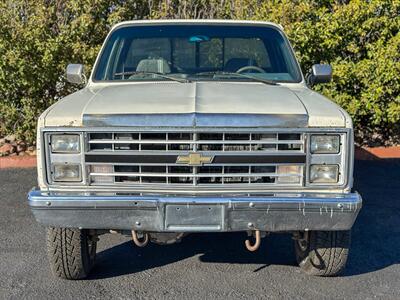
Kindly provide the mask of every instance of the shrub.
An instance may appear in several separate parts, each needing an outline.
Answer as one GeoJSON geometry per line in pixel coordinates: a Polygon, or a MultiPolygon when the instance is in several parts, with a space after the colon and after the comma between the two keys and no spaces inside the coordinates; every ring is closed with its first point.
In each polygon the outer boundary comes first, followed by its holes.
{"type": "Polygon", "coordinates": [[[64,74],[66,65],[71,62],[84,63],[88,73],[107,33],[112,25],[122,20],[150,18],[210,18],[268,20],[282,24],[292,43],[302,66],[303,72],[307,72],[312,64],[323,62],[332,64],[334,71],[334,80],[329,84],[317,86],[317,90],[331,98],[345,108],[353,118],[357,132],[358,142],[376,145],[398,143],[400,129],[400,0],[343,1],[335,0],[314,1],[298,0],[294,1],[228,0],[158,0],[149,1],[111,0],[26,1],[4,0],[0,5],[0,118],[0,134],[14,132],[28,141],[33,141],[37,116],[47,107],[76,88],[65,82],[64,74]]]}

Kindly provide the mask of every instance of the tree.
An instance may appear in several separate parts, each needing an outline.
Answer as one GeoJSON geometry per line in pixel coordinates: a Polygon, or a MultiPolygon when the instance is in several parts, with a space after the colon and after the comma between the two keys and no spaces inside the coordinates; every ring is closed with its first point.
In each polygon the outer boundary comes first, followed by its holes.
{"type": "Polygon", "coordinates": [[[88,73],[104,39],[111,26],[122,20],[154,18],[209,18],[267,20],[282,24],[294,47],[304,72],[308,71],[312,64],[323,62],[332,64],[334,71],[334,79],[332,83],[315,87],[320,91],[344,107],[353,116],[359,143],[373,144],[398,143],[400,134],[400,0],[343,1],[335,0],[314,1],[302,0],[275,0],[271,1],[251,0],[151,0],[144,1],[120,0],[82,0],[48,1],[4,0],[0,6],[0,134],[14,132],[30,142],[34,139],[37,116],[50,105],[76,88],[67,83],[64,76],[66,64],[73,62],[84,63],[88,73]]]}

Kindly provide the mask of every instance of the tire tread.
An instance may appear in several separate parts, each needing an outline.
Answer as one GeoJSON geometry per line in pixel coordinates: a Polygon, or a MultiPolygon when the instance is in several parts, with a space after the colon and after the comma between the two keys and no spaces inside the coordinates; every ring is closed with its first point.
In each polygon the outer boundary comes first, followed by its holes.
{"type": "Polygon", "coordinates": [[[87,277],[88,274],[93,263],[90,258],[86,244],[88,236],[83,230],[75,229],[51,227],[47,229],[47,244],[49,261],[53,274],[57,277],[65,279],[81,279],[87,277]]]}
{"type": "Polygon", "coordinates": [[[307,251],[302,251],[296,243],[296,255],[299,265],[307,274],[327,277],[340,275],[344,270],[348,257],[351,238],[351,231],[313,231],[309,233],[309,243],[307,251]]]}

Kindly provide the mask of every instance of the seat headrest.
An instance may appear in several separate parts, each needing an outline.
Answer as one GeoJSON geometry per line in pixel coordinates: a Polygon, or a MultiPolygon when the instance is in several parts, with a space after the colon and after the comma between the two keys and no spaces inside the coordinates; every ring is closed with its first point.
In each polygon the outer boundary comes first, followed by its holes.
{"type": "Polygon", "coordinates": [[[171,71],[170,67],[168,63],[165,59],[161,58],[147,58],[149,59],[144,59],[139,62],[137,66],[136,71],[141,72],[153,72],[165,74],[167,73],[171,73],[171,71]]]}

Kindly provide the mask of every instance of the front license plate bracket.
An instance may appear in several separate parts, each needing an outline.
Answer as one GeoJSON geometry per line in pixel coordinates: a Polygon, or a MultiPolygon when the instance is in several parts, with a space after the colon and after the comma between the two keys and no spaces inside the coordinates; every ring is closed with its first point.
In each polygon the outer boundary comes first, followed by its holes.
{"type": "Polygon", "coordinates": [[[208,205],[204,204],[200,205],[192,204],[167,204],[165,208],[165,230],[179,232],[179,231],[192,232],[205,232],[222,231],[224,228],[224,209],[223,205],[214,205],[216,204],[208,205]]]}

